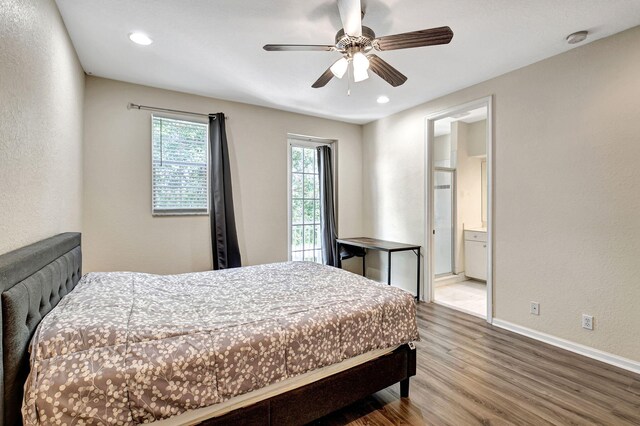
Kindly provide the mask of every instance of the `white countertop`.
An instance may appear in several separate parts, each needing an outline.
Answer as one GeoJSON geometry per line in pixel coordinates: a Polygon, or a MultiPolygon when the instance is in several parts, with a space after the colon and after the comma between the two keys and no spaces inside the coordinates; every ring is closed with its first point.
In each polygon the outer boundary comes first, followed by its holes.
{"type": "Polygon", "coordinates": [[[487,232],[487,228],[480,227],[478,228],[473,228],[465,229],[465,231],[482,232],[486,233],[487,232]]]}

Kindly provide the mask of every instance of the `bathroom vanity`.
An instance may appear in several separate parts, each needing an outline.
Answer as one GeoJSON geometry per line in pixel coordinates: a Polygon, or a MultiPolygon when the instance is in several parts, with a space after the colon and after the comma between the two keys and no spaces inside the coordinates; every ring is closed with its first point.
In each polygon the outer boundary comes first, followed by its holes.
{"type": "Polygon", "coordinates": [[[487,233],[486,228],[478,228],[474,229],[469,229],[464,231],[465,257],[465,275],[469,278],[486,281],[487,277],[487,233]]]}

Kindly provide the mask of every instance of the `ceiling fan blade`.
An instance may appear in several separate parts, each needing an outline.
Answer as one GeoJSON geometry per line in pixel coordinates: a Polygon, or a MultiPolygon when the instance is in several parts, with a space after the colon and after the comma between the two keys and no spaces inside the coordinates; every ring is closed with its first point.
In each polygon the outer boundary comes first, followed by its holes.
{"type": "Polygon", "coordinates": [[[434,45],[447,44],[452,40],[454,34],[449,26],[440,27],[393,35],[380,37],[374,40],[374,45],[378,50],[385,51],[434,45]]]}
{"type": "Polygon", "coordinates": [[[268,44],[263,47],[264,50],[269,51],[334,51],[336,50],[335,46],[329,45],[298,45],[272,44],[268,44]]]}
{"type": "Polygon", "coordinates": [[[345,34],[354,37],[360,37],[362,34],[362,9],[360,0],[338,0],[338,7],[345,34]]]}
{"type": "Polygon", "coordinates": [[[333,77],[334,76],[331,70],[331,68],[328,68],[318,79],[317,81],[313,83],[312,87],[315,88],[320,88],[325,86],[333,77]]]}
{"type": "Polygon", "coordinates": [[[407,77],[405,76],[385,61],[376,55],[373,54],[368,56],[371,71],[372,71],[394,87],[399,86],[403,84],[407,81],[407,77]]]}

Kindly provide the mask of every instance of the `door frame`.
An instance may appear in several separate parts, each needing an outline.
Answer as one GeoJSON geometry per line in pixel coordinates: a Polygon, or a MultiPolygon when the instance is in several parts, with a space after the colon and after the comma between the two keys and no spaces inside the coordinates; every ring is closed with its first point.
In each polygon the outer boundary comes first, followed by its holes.
{"type": "Polygon", "coordinates": [[[423,293],[427,302],[433,302],[434,278],[433,257],[434,239],[433,235],[434,227],[434,193],[433,184],[435,167],[432,160],[433,156],[434,132],[434,121],[462,112],[483,107],[487,108],[486,130],[487,192],[487,302],[486,322],[492,323],[493,319],[494,243],[494,226],[495,212],[494,199],[495,177],[494,142],[493,95],[482,98],[459,105],[426,116],[425,167],[426,172],[425,199],[425,242],[427,247],[425,284],[426,288],[423,293]]]}

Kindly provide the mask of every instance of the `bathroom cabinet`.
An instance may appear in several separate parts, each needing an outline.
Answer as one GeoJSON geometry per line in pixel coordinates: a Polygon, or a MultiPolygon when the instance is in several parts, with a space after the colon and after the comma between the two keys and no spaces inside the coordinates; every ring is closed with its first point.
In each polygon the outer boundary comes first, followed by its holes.
{"type": "Polygon", "coordinates": [[[465,240],[465,275],[470,278],[486,281],[487,277],[487,235],[486,230],[479,230],[465,230],[464,234],[465,240]]]}

